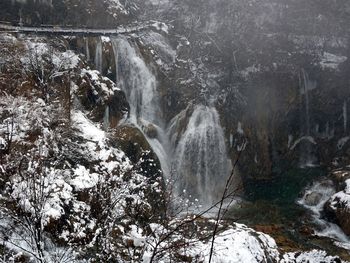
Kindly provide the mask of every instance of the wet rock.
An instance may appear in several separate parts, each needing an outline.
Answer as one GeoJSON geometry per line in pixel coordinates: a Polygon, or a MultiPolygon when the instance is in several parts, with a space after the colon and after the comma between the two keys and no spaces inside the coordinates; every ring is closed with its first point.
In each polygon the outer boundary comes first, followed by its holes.
{"type": "Polygon", "coordinates": [[[324,196],[320,193],[316,192],[313,192],[306,194],[304,198],[304,201],[306,205],[311,206],[315,206],[320,203],[321,199],[324,196]]]}
{"type": "Polygon", "coordinates": [[[272,224],[274,225],[258,225],[254,226],[254,229],[259,232],[262,232],[271,236],[275,239],[276,242],[280,249],[287,252],[294,251],[298,248],[298,244],[294,242],[289,238],[285,235],[283,227],[284,226],[272,224]]]}
{"type": "MultiPolygon", "coordinates": [[[[333,195],[330,199],[325,205],[325,208],[326,214],[329,220],[331,220],[339,225],[345,233],[345,234],[350,235],[350,179],[349,179],[344,182],[343,186],[343,190],[333,195]]],[[[343,175],[345,174],[344,172],[343,175]]]]}
{"type": "Polygon", "coordinates": [[[350,179],[350,170],[344,169],[340,169],[333,171],[331,174],[331,176],[333,180],[336,184],[338,190],[343,190],[346,186],[346,180],[350,179]]]}
{"type": "Polygon", "coordinates": [[[350,207],[346,204],[338,197],[333,197],[330,201],[326,203],[325,207],[327,218],[327,219],[336,223],[341,227],[345,234],[350,235],[350,207]]]}
{"type": "Polygon", "coordinates": [[[145,126],[144,125],[143,130],[148,137],[151,138],[156,138],[158,135],[157,127],[156,126],[152,124],[149,124],[145,126]]]}
{"type": "Polygon", "coordinates": [[[114,83],[109,79],[103,76],[97,71],[90,70],[85,70],[77,81],[78,90],[77,93],[81,104],[85,110],[89,112],[88,116],[94,121],[102,123],[104,120],[106,112],[106,107],[109,107],[108,111],[109,119],[108,121],[111,128],[116,127],[120,121],[129,109],[129,105],[127,101],[124,93],[118,89],[114,83]]]}
{"type": "Polygon", "coordinates": [[[141,131],[137,128],[133,126],[129,126],[125,125],[126,126],[118,126],[114,134],[114,139],[115,137],[116,142],[126,154],[133,163],[137,163],[140,159],[144,151],[152,151],[151,147],[148,142],[146,138],[141,131]]]}
{"type": "Polygon", "coordinates": [[[300,227],[299,232],[299,233],[303,235],[308,236],[314,235],[314,231],[310,226],[304,225],[300,227]]]}

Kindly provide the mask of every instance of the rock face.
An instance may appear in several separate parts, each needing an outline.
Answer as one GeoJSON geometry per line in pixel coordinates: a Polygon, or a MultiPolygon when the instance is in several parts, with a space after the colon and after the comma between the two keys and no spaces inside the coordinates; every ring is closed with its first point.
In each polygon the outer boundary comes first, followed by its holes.
{"type": "Polygon", "coordinates": [[[350,226],[349,228],[350,222],[350,211],[348,201],[344,201],[349,199],[350,195],[349,194],[343,195],[343,193],[338,193],[337,195],[333,196],[328,205],[327,210],[332,212],[333,213],[335,218],[335,222],[341,227],[345,234],[350,235],[350,226]]]}
{"type": "Polygon", "coordinates": [[[339,2],[335,5],[326,2],[321,4],[315,1],[248,1],[244,3],[226,0],[195,3],[188,1],[166,1],[138,3],[146,10],[144,15],[138,18],[157,15],[169,27],[167,32],[145,31],[136,42],[144,58],[157,73],[159,91],[162,95],[162,110],[168,122],[186,108],[189,103],[198,104],[215,104],[224,127],[230,158],[234,161],[244,144],[245,151],[240,158],[240,169],[245,177],[256,179],[266,179],[291,166],[330,165],[336,159],[339,164],[348,160],[347,148],[348,110],[346,98],[348,94],[346,72],[349,66],[347,57],[349,53],[346,7],[349,3],[339,2]],[[163,10],[172,10],[167,13],[167,18],[162,17],[163,10]],[[308,17],[305,21],[299,17],[308,17]]]}
{"type": "Polygon", "coordinates": [[[330,199],[326,204],[325,207],[328,217],[331,220],[338,224],[346,234],[350,236],[350,179],[350,175],[349,171],[341,170],[342,171],[337,171],[333,173],[333,177],[337,180],[338,185],[338,189],[340,191],[333,195],[330,199]]]}
{"type": "Polygon", "coordinates": [[[119,4],[119,1],[107,0],[100,1],[92,0],[72,0],[43,0],[38,1],[34,0],[5,0],[0,2],[0,16],[2,20],[27,25],[51,25],[89,27],[109,27],[117,25],[130,20],[136,10],[133,4],[126,6],[119,4]]]}
{"type": "MultiPolygon", "coordinates": [[[[10,21],[18,21],[20,10],[26,23],[68,24],[101,27],[113,27],[117,25],[128,25],[135,22],[140,24],[151,17],[155,17],[164,24],[133,34],[133,44],[157,78],[157,86],[163,118],[167,124],[191,104],[214,105],[218,111],[224,131],[229,158],[235,161],[241,150],[239,169],[244,178],[251,180],[269,179],[292,166],[343,165],[350,161],[348,112],[349,82],[346,76],[349,69],[349,3],[345,1],[330,1],[304,0],[300,1],[288,0],[281,1],[269,0],[260,1],[250,0],[245,2],[224,0],[208,1],[133,1],[132,5],[125,2],[113,1],[77,1],[74,6],[71,1],[54,1],[51,5],[29,2],[24,4],[14,1],[3,1],[0,9],[10,21]],[[43,18],[41,10],[53,10],[60,15],[60,19],[50,16],[43,18]],[[39,4],[38,15],[32,12],[39,4]]],[[[104,41],[102,72],[114,80],[116,71],[110,43],[104,41]]],[[[78,39],[76,45],[78,50],[94,58],[98,40],[94,39],[78,39]]],[[[150,129],[151,137],[156,135],[150,129]]]]}
{"type": "Polygon", "coordinates": [[[287,169],[290,164],[304,166],[315,164],[329,164],[336,155],[336,147],[346,153],[347,102],[340,98],[339,94],[348,94],[347,85],[340,77],[346,75],[348,48],[343,18],[339,16],[327,27],[322,26],[328,16],[332,16],[327,4],[311,6],[310,1],[287,1],[283,2],[265,1],[248,1],[244,3],[219,1],[203,2],[199,4],[184,1],[174,17],[180,17],[173,30],[182,35],[186,32],[191,32],[190,36],[178,46],[175,64],[177,68],[167,75],[172,79],[173,84],[169,84],[168,92],[174,89],[180,90],[181,95],[175,106],[170,102],[172,109],[192,101],[205,101],[214,100],[219,109],[231,155],[233,160],[242,145],[242,139],[246,139],[245,151],[241,157],[240,168],[244,175],[256,179],[270,177],[274,171],[287,169]],[[308,12],[308,21],[301,21],[302,11],[308,12]],[[177,81],[179,74],[188,81],[177,81]],[[298,10],[294,16],[290,10],[298,10]],[[337,144],[342,138],[345,143],[337,144]],[[188,19],[192,13],[193,20],[188,19]],[[317,26],[312,29],[311,24],[317,26]],[[319,22],[316,17],[321,17],[319,22]]]}

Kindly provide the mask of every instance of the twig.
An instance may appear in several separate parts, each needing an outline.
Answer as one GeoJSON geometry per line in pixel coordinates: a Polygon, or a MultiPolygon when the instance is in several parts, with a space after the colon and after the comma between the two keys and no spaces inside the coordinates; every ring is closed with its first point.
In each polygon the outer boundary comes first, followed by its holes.
{"type": "Polygon", "coordinates": [[[221,218],[220,216],[225,198],[230,185],[232,180],[234,176],[235,167],[236,167],[240,158],[242,151],[239,151],[239,153],[236,160],[234,164],[230,175],[226,183],[223,195],[220,201],[220,205],[215,224],[214,231],[213,230],[211,245],[209,259],[209,263],[211,263],[212,258],[213,254],[215,240],[215,236],[216,236],[218,230],[219,224],[221,218]]]}

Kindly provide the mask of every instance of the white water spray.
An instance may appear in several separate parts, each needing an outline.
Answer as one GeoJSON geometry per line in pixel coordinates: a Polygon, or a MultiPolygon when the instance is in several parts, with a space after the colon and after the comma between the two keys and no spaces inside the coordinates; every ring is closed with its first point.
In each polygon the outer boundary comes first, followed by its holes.
{"type": "MultiPolygon", "coordinates": [[[[314,81],[310,80],[310,79],[307,73],[303,68],[301,71],[299,84],[300,88],[300,94],[302,101],[304,96],[304,98],[305,103],[304,106],[304,117],[302,122],[306,126],[302,125],[300,126],[305,128],[302,131],[302,135],[303,133],[304,137],[312,138],[310,128],[310,96],[309,92],[317,87],[317,83],[314,81]]],[[[308,142],[302,150],[300,158],[300,167],[304,168],[307,167],[314,167],[315,165],[316,158],[312,155],[311,146],[308,142]]]]}
{"type": "Polygon", "coordinates": [[[303,197],[297,201],[301,205],[308,209],[312,213],[312,217],[314,222],[319,230],[315,233],[319,236],[329,237],[334,239],[342,243],[349,243],[350,239],[346,235],[341,229],[340,227],[323,219],[322,216],[322,212],[326,203],[336,192],[335,187],[332,181],[328,180],[320,180],[322,181],[315,182],[310,188],[306,189],[303,197]]]}
{"type": "Polygon", "coordinates": [[[87,61],[90,61],[91,57],[90,56],[89,43],[89,39],[87,36],[85,39],[85,44],[86,58],[87,61]]]}
{"type": "Polygon", "coordinates": [[[194,199],[198,199],[201,204],[206,205],[211,205],[215,201],[220,200],[230,169],[230,163],[227,157],[224,135],[222,128],[220,124],[219,116],[215,108],[200,105],[195,107],[192,115],[189,120],[185,131],[181,137],[176,148],[173,173],[177,184],[177,194],[181,195],[184,190],[191,195],[194,199]]]}
{"type": "Polygon", "coordinates": [[[186,112],[180,113],[183,126],[180,132],[173,122],[166,134],[166,126],[163,121],[160,104],[160,96],[158,91],[156,78],[144,61],[137,48],[124,38],[113,38],[112,43],[115,55],[117,84],[125,93],[130,106],[128,122],[143,132],[156,155],[160,161],[165,178],[170,178],[170,165],[174,168],[171,173],[174,186],[177,195],[182,195],[183,190],[192,195],[193,199],[197,198],[200,204],[209,205],[220,199],[230,171],[230,162],[227,157],[224,134],[220,122],[218,113],[214,107],[202,106],[194,106],[192,116],[188,116],[186,112]],[[169,137],[178,139],[172,140],[172,144],[170,147],[169,137]],[[178,133],[174,136],[175,129],[178,133]]]}
{"type": "Polygon", "coordinates": [[[102,42],[100,38],[98,38],[98,41],[96,45],[95,56],[95,66],[98,71],[102,73],[103,67],[103,47],[102,42]]]}
{"type": "Polygon", "coordinates": [[[343,106],[343,117],[344,133],[348,132],[347,131],[347,101],[344,101],[343,106]]]}
{"type": "Polygon", "coordinates": [[[109,106],[106,106],[103,120],[103,127],[105,131],[109,131],[108,130],[110,126],[110,110],[109,106]]]}
{"type": "Polygon", "coordinates": [[[125,92],[128,101],[130,105],[129,119],[128,120],[131,124],[135,125],[139,130],[143,132],[152,148],[156,154],[161,164],[165,176],[169,176],[169,165],[167,144],[168,146],[168,140],[164,131],[164,126],[162,117],[156,78],[141,57],[136,47],[132,46],[127,39],[121,38],[113,38],[112,43],[115,57],[116,67],[116,78],[118,86],[125,92]]]}
{"type": "Polygon", "coordinates": [[[121,89],[125,92],[129,103],[131,107],[130,112],[130,118],[138,118],[132,121],[140,125],[150,123],[155,124],[160,124],[161,118],[159,102],[159,98],[157,90],[157,83],[156,78],[149,69],[134,47],[133,48],[126,39],[119,38],[112,40],[116,60],[118,65],[116,74],[117,76],[117,83],[121,89]]]}

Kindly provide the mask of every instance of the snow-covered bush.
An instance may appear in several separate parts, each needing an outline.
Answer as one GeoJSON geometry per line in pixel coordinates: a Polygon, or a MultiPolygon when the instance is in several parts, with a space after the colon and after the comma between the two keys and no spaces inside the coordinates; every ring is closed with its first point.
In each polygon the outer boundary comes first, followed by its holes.
{"type": "MultiPolygon", "coordinates": [[[[93,70],[79,68],[80,60],[74,53],[65,49],[57,49],[57,45],[47,44],[44,39],[19,41],[11,39],[11,45],[15,42],[23,48],[13,60],[7,62],[5,68],[21,73],[21,81],[2,90],[0,104],[0,128],[1,148],[0,155],[1,195],[0,210],[1,214],[0,237],[6,248],[15,253],[20,253],[31,262],[74,262],[74,258],[82,258],[100,260],[106,262],[110,259],[122,258],[126,259],[141,257],[143,251],[129,253],[128,233],[135,224],[146,225],[151,213],[152,207],[148,200],[148,193],[159,192],[158,185],[150,184],[149,179],[139,173],[122,151],[115,147],[115,143],[102,128],[101,122],[93,122],[86,117],[90,114],[84,111],[79,101],[87,84],[101,99],[101,104],[107,103],[117,90],[116,85],[93,70]],[[86,85],[76,85],[85,81],[86,85]],[[56,260],[61,255],[61,260],[56,260]]],[[[0,74],[4,77],[10,72],[3,69],[0,74]]]]}

